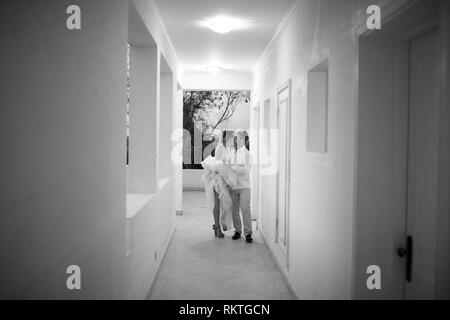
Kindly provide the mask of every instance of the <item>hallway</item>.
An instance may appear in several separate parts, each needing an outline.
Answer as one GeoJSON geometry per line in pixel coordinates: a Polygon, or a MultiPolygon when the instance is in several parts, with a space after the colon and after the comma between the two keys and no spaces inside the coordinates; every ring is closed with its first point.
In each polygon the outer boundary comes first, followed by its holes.
{"type": "MultiPolygon", "coordinates": [[[[163,300],[253,300],[377,300],[450,299],[450,0],[113,0],[37,1],[2,1],[2,39],[8,48],[2,51],[2,158],[0,214],[0,299],[110,300],[163,300]],[[224,239],[214,237],[213,219],[204,191],[217,193],[222,210],[243,213],[245,234],[253,223],[253,239],[232,240],[234,230],[227,231],[224,239]]],[[[214,225],[220,227],[217,209],[214,225]]]]}
{"type": "MultiPolygon", "coordinates": [[[[183,216],[177,216],[176,229],[152,289],[149,295],[148,299],[171,299],[202,300],[206,299],[233,300],[293,300],[284,281],[259,233],[254,231],[254,241],[250,246],[243,238],[236,241],[231,240],[231,231],[226,232],[226,237],[222,239],[214,238],[211,228],[212,217],[207,208],[204,193],[197,191],[188,191],[183,193],[183,216]]],[[[256,226],[254,222],[254,230],[256,226]]]]}

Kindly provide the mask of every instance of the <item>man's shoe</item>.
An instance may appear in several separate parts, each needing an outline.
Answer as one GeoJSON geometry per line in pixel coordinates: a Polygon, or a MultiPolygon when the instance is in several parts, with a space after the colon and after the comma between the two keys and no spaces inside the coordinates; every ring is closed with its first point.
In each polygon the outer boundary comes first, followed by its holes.
{"type": "Polygon", "coordinates": [[[246,242],[248,243],[252,243],[253,240],[251,234],[247,234],[249,235],[246,235],[246,242]]]}
{"type": "Polygon", "coordinates": [[[239,232],[235,232],[233,236],[232,237],[233,240],[236,240],[240,238],[241,237],[241,233],[239,232]]]}

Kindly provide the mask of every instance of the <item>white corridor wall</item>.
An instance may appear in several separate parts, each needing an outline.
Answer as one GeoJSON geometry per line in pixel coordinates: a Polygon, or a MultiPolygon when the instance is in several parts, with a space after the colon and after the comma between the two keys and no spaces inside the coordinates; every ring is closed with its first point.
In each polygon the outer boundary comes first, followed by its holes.
{"type": "Polygon", "coordinates": [[[275,245],[276,174],[261,176],[261,220],[262,232],[299,299],[348,299],[352,297],[352,288],[354,208],[354,187],[356,98],[357,44],[354,30],[365,21],[365,2],[355,0],[331,1],[300,0],[287,17],[284,24],[255,68],[253,83],[253,93],[260,105],[270,98],[270,122],[272,128],[276,127],[277,97],[277,88],[288,80],[292,80],[291,123],[291,179],[289,241],[289,268],[275,245]],[[307,77],[308,71],[328,59],[328,69],[327,149],[325,153],[307,152],[306,136],[307,77]]]}

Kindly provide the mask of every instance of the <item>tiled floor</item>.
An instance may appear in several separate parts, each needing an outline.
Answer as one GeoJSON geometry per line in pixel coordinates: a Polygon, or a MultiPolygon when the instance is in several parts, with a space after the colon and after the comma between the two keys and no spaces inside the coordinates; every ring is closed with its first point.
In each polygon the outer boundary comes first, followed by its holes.
{"type": "Polygon", "coordinates": [[[212,215],[207,208],[204,192],[184,192],[183,197],[183,216],[177,216],[177,227],[158,276],[149,295],[150,299],[217,299],[248,300],[255,299],[259,300],[278,299],[288,300],[292,299],[286,285],[269,252],[258,233],[254,230],[254,240],[253,244],[247,244],[243,238],[235,241],[231,240],[232,231],[227,232],[224,239],[214,238],[212,227],[212,215]]]}

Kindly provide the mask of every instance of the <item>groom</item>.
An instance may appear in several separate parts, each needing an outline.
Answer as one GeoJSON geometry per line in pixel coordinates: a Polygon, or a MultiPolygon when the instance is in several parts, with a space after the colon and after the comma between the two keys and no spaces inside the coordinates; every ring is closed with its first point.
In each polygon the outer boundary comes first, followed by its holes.
{"type": "Polygon", "coordinates": [[[236,149],[234,159],[235,160],[233,168],[239,175],[237,186],[231,192],[233,204],[232,212],[233,224],[235,228],[235,233],[232,237],[233,241],[240,238],[242,233],[242,227],[240,213],[241,210],[245,236],[247,242],[250,243],[253,241],[252,236],[252,219],[250,207],[251,190],[250,187],[250,172],[251,156],[249,151],[246,147],[246,138],[248,135],[246,131],[237,131],[235,135],[236,139],[236,149]]]}

